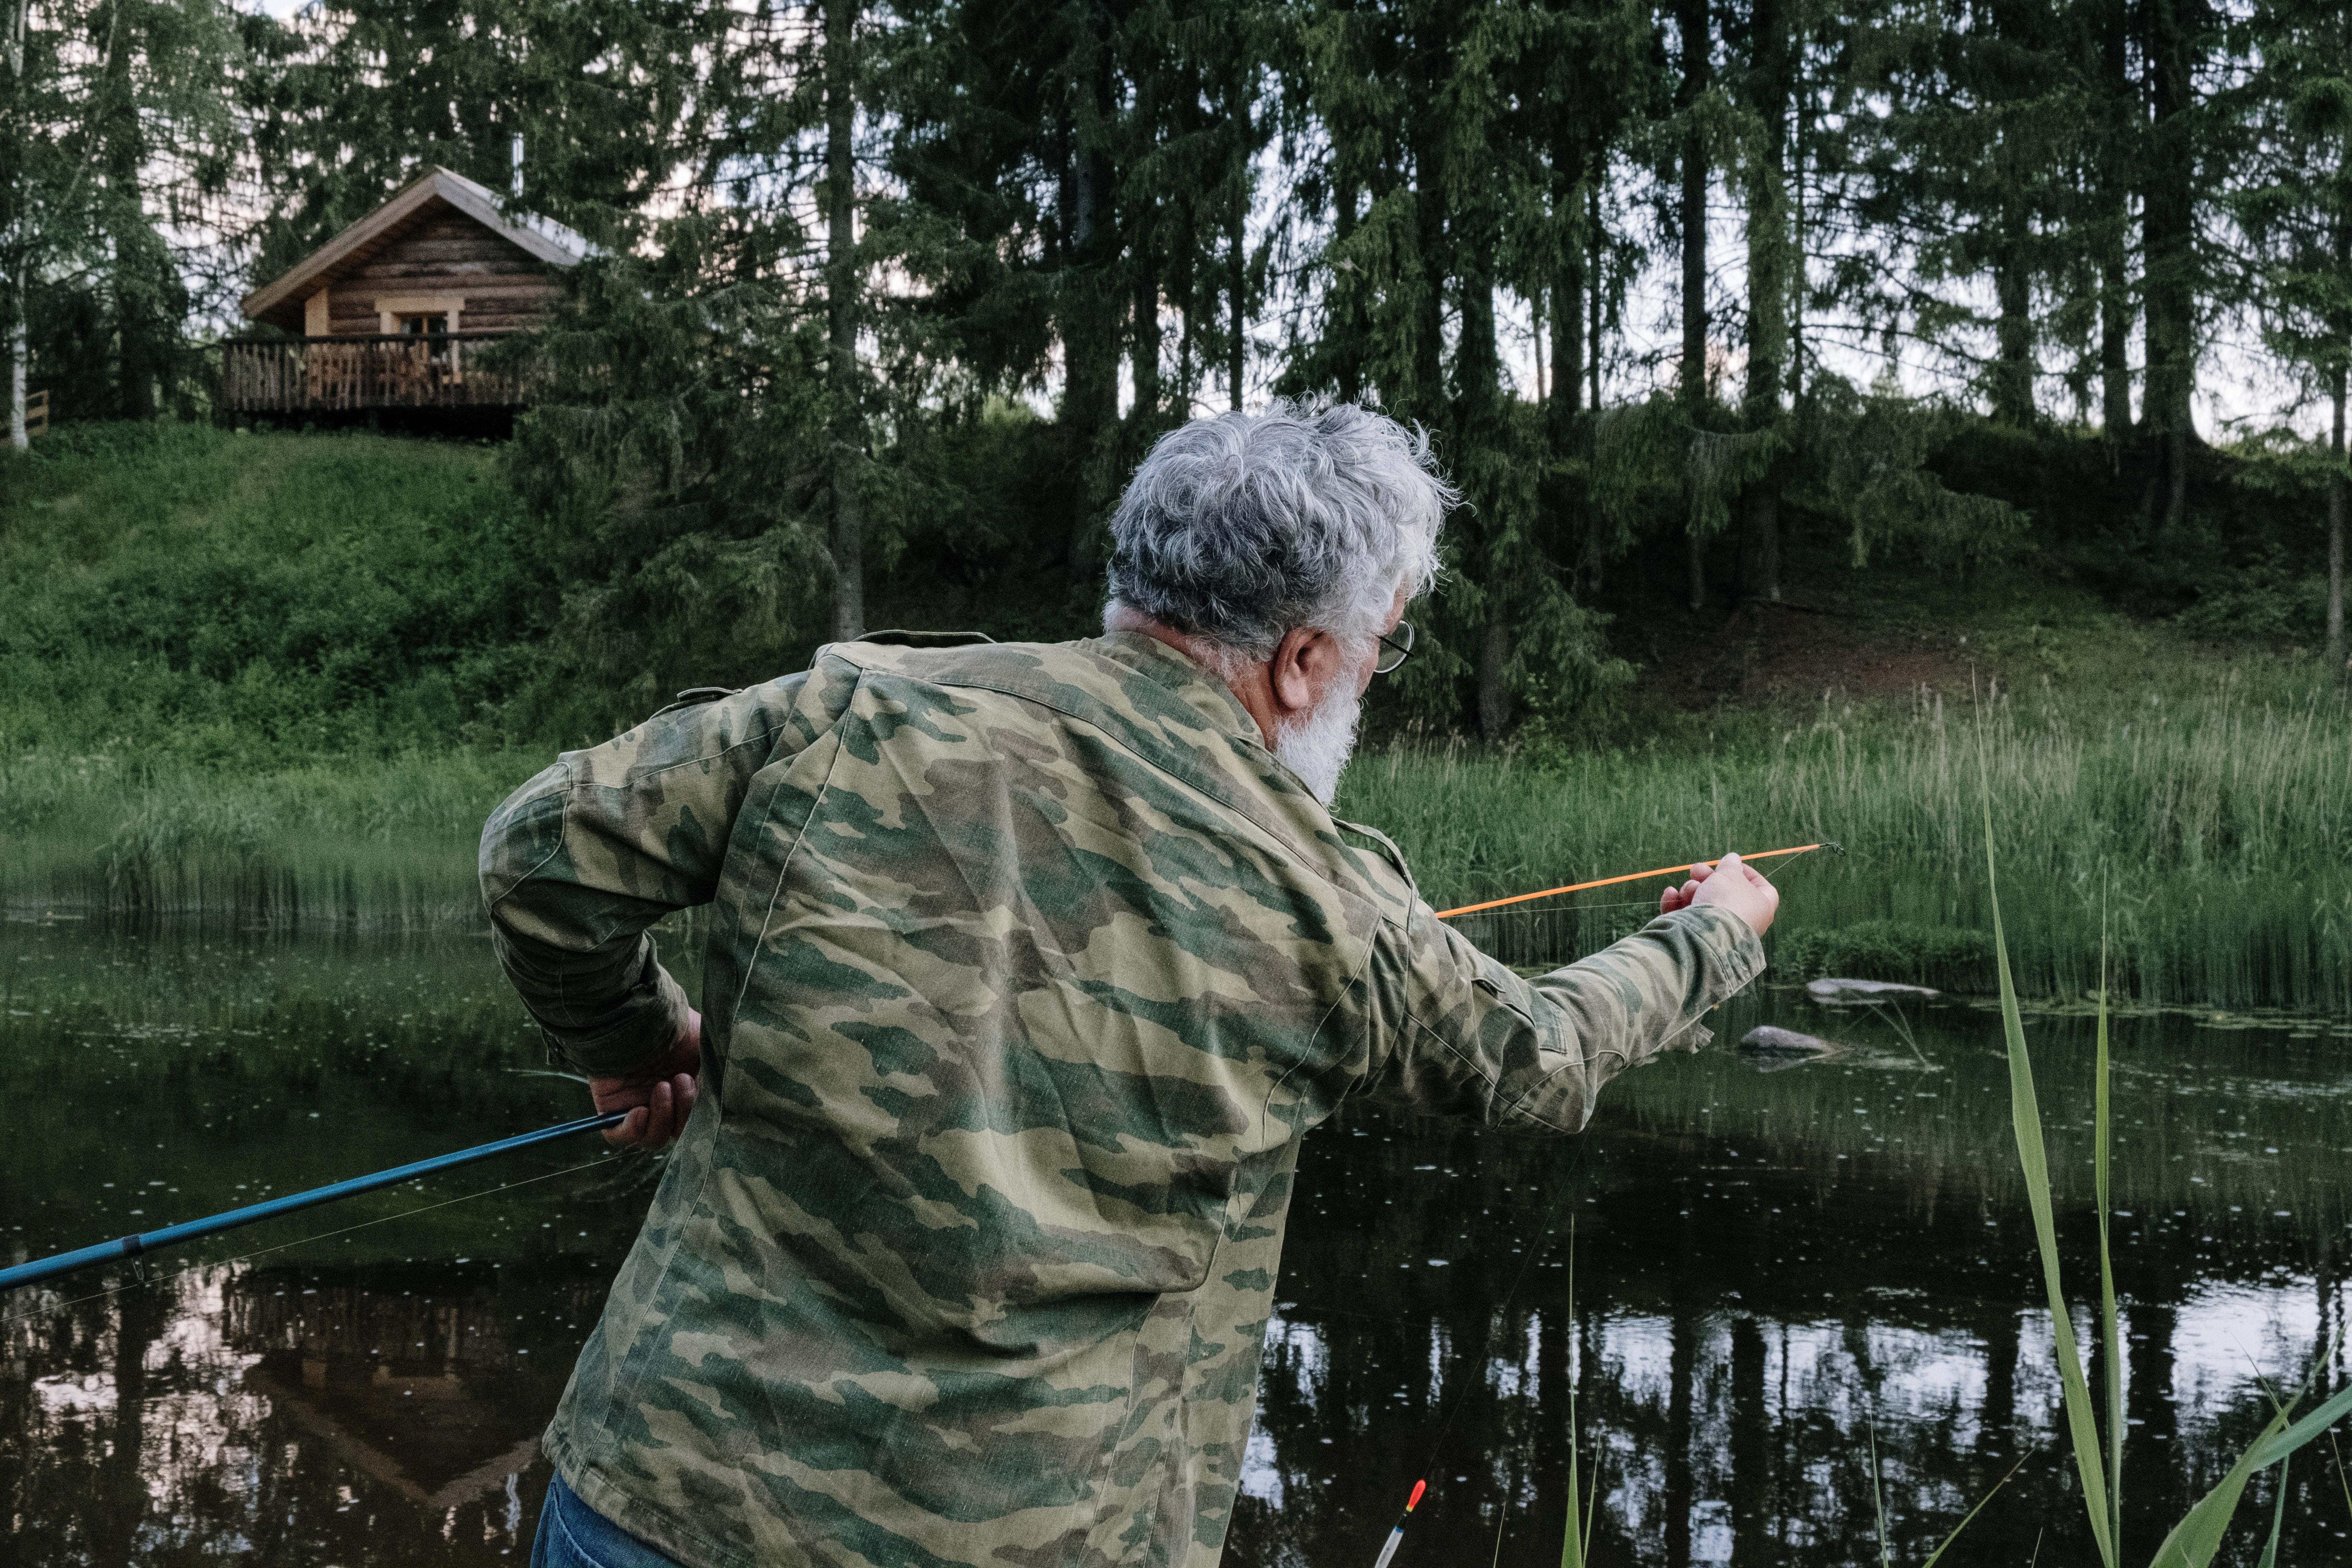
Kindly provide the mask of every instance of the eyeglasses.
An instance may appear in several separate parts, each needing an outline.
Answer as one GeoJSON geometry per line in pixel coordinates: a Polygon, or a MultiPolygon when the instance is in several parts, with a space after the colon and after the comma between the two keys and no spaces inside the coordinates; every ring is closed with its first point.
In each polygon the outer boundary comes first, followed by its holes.
{"type": "Polygon", "coordinates": [[[1408,621],[1400,621],[1393,632],[1378,637],[1380,647],[1374,668],[1374,674],[1385,675],[1397,669],[1409,657],[1414,643],[1414,626],[1408,621]]]}

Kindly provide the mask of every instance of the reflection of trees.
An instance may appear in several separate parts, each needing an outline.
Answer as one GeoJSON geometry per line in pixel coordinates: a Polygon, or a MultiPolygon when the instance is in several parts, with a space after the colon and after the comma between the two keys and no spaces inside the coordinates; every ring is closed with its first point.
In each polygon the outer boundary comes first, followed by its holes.
{"type": "MultiPolygon", "coordinates": [[[[1400,1564],[1486,1559],[1502,1521],[1507,1564],[1556,1562],[1564,1508],[1569,1382],[1575,1377],[1586,1478],[1596,1448],[1603,1465],[1596,1561],[1876,1563],[1867,1444],[1874,1426],[1896,1561],[1919,1561],[2022,1454],[2038,1455],[1970,1530],[1967,1560],[2026,1562],[2046,1525],[2045,1555],[2088,1550],[2063,1456],[2029,1220],[1983,1202],[1969,1167],[1955,1159],[1859,1161],[1771,1142],[1607,1132],[1585,1151],[1360,1118],[1311,1142],[1301,1169],[1276,1331],[1268,1347],[1261,1425],[1282,1503],[1269,1506],[1265,1477],[1236,1510],[1228,1562],[1368,1561],[1425,1458],[1433,1489],[1412,1521],[1400,1564]],[[1564,1214],[1579,1215],[1574,1315],[1566,1298],[1564,1214]],[[1526,1247],[1548,1249],[1516,1289],[1526,1247]]],[[[2263,1409],[2242,1356],[2206,1368],[2228,1406],[2186,1418],[2171,1399],[2181,1348],[2170,1303],[2220,1279],[2270,1292],[2284,1322],[2309,1323],[2310,1277],[2278,1273],[2274,1237],[2144,1213],[2116,1223],[2131,1327],[2132,1473],[2127,1534],[2148,1549],[2260,1425],[2263,1409]]],[[[2337,1544],[2317,1496],[2289,1521],[2305,1560],[2327,1560],[2337,1544]]],[[[2090,1226],[2062,1220],[2078,1290],[2096,1289],[2090,1226]]],[[[2299,1380],[2301,1363],[2263,1368],[2299,1380]]]]}
{"type": "Polygon", "coordinates": [[[603,1271],[559,1264],[531,1268],[412,1265],[345,1270],[267,1269],[193,1274],[10,1325],[7,1380],[0,1396],[0,1489],[17,1521],[12,1561],[132,1563],[171,1554],[254,1552],[265,1562],[464,1560],[526,1546],[544,1475],[534,1442],[604,1293],[603,1271]]]}

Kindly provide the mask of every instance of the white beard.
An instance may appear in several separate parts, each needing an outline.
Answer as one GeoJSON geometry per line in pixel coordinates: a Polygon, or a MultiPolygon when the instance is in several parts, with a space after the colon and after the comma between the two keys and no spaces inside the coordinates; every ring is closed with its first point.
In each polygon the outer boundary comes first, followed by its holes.
{"type": "Polygon", "coordinates": [[[1362,699],[1344,672],[1324,701],[1302,719],[1278,724],[1273,750],[1276,758],[1297,774],[1316,798],[1328,807],[1332,804],[1342,775],[1355,748],[1362,699]]]}

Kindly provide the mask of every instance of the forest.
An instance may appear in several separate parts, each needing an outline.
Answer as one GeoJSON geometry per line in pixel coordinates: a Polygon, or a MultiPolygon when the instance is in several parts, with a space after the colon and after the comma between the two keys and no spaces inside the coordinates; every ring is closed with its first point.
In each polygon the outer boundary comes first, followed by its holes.
{"type": "Polygon", "coordinates": [[[2342,666],[2343,411],[2352,339],[2352,22],[2312,0],[334,0],[253,10],[219,0],[11,0],[0,156],[0,297],[13,338],[15,437],[30,391],[68,420],[202,419],[234,301],[436,163],[590,237],[565,314],[530,347],[546,388],[503,452],[503,473],[549,545],[543,633],[625,715],[679,684],[766,675],[831,636],[910,617],[1022,636],[1082,631],[1098,598],[1100,520],[1151,439],[1193,414],[1282,397],[1362,400],[1426,427],[1467,500],[1450,525],[1449,572],[1383,722],[1496,739],[1573,726],[1628,685],[1628,616],[1706,636],[1742,609],[1805,611],[1873,560],[1965,575],[2003,563],[2201,634],[2260,638],[2342,666]]]}

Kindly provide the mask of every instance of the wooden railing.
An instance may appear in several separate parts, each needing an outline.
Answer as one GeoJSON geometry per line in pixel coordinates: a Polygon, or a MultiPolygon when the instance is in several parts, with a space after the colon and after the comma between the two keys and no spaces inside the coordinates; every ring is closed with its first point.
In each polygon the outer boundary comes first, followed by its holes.
{"type": "Polygon", "coordinates": [[[508,333],[460,333],[439,335],[360,335],[277,340],[233,340],[224,342],[219,403],[231,411],[245,413],[415,408],[509,406],[528,402],[530,378],[505,355],[494,356],[500,368],[488,369],[489,345],[506,341],[508,333]]]}

